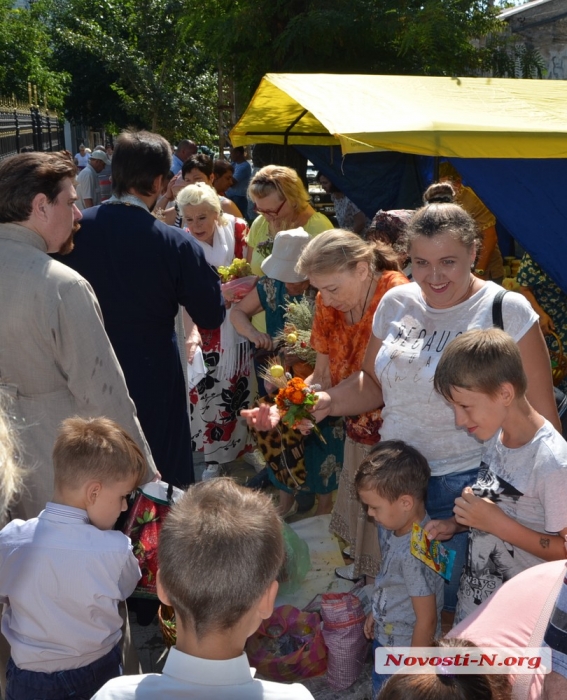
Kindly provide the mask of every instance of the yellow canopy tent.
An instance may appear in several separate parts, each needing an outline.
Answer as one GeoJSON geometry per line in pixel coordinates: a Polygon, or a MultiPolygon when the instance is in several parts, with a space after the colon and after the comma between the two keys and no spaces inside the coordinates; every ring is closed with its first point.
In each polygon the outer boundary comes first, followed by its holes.
{"type": "Polygon", "coordinates": [[[267,74],[262,80],[247,109],[229,135],[234,146],[258,143],[274,143],[294,145],[340,145],[343,153],[388,150],[423,155],[468,158],[567,158],[567,81],[548,80],[321,74],[267,74]]]}

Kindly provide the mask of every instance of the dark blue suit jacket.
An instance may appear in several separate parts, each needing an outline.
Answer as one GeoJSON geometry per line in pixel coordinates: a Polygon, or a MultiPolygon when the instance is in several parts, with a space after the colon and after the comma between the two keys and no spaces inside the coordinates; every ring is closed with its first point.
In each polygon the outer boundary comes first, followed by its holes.
{"type": "Polygon", "coordinates": [[[139,206],[104,204],[86,210],[75,238],[75,249],[70,255],[56,257],[85,277],[92,285],[100,303],[107,332],[124,372],[128,389],[137,409],[139,419],[153,454],[156,465],[165,480],[179,486],[186,486],[194,481],[186,394],[174,328],[174,321],[180,305],[184,306],[194,321],[202,328],[213,329],[222,324],[225,314],[218,275],[205,260],[202,250],[194,240],[179,229],[163,224],[139,206]]]}

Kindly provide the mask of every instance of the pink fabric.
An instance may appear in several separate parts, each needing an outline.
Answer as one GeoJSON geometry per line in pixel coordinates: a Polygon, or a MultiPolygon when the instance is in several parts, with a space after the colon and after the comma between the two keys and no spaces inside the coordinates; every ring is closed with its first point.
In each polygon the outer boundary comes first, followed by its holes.
{"type": "MultiPolygon", "coordinates": [[[[473,613],[466,618],[446,635],[449,638],[464,638],[479,646],[486,645],[523,648],[527,646],[546,600],[566,563],[564,559],[538,565],[525,570],[504,584],[473,613]]],[[[539,700],[542,694],[544,673],[536,673],[531,684],[529,696],[530,700],[539,700]]]]}

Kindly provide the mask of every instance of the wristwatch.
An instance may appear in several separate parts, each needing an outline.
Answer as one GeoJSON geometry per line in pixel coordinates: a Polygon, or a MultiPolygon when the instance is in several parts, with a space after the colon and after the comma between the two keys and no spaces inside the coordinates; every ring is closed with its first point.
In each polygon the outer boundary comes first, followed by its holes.
{"type": "Polygon", "coordinates": [[[486,272],[484,269],[480,268],[475,268],[474,271],[475,274],[482,277],[483,276],[487,273],[486,272]]]}

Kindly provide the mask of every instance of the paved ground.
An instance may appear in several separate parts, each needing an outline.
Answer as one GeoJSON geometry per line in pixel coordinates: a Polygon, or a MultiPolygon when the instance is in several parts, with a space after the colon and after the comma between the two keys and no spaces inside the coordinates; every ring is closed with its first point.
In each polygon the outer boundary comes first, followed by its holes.
{"type": "MultiPolygon", "coordinates": [[[[132,615],[131,623],[132,635],[140,660],[143,672],[161,672],[167,654],[157,619],[150,625],[146,627],[140,627],[135,620],[135,615],[132,615]]],[[[347,690],[336,691],[330,688],[325,676],[308,680],[303,683],[317,700],[335,700],[346,698],[350,700],[371,700],[371,667],[370,660],[368,660],[360,677],[356,683],[347,690]]],[[[254,469],[249,465],[241,461],[229,464],[229,474],[243,483],[255,474],[254,469]]],[[[312,511],[294,516],[291,520],[298,520],[309,516],[314,512],[312,511]]],[[[198,479],[202,471],[202,466],[197,462],[195,471],[198,479]]]]}

